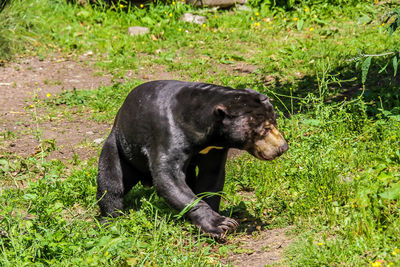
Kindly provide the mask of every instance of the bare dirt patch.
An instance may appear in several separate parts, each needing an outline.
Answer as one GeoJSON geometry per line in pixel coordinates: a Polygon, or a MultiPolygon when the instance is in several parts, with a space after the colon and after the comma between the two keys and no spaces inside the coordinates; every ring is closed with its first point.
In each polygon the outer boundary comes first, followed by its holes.
{"type": "Polygon", "coordinates": [[[0,68],[0,132],[14,137],[12,138],[4,138],[4,145],[0,147],[0,152],[10,152],[17,155],[24,156],[36,154],[39,146],[38,133],[42,140],[55,140],[57,149],[51,154],[51,158],[70,159],[75,153],[81,158],[86,158],[95,155],[96,147],[79,147],[79,144],[92,141],[106,134],[110,126],[106,124],[99,124],[87,119],[81,114],[67,118],[53,120],[49,119],[46,110],[40,109],[35,110],[31,107],[35,93],[42,99],[64,90],[83,89],[94,89],[104,85],[109,85],[113,82],[111,75],[105,74],[100,75],[93,67],[92,58],[80,57],[79,62],[64,56],[56,55],[48,59],[41,60],[37,57],[22,59],[0,68]]]}
{"type": "Polygon", "coordinates": [[[37,89],[42,89],[38,92],[40,97],[45,97],[48,93],[52,94],[61,92],[62,90],[83,89],[93,89],[103,85],[111,85],[111,75],[98,73],[93,69],[91,59],[81,57],[79,62],[75,61],[70,58],[56,55],[51,58],[42,60],[36,57],[32,58],[23,59],[0,68],[0,88],[2,96],[0,100],[0,110],[1,114],[9,112],[19,112],[24,109],[25,104],[24,100],[31,98],[31,94],[37,89]]]}
{"type": "Polygon", "coordinates": [[[225,263],[230,263],[235,266],[246,267],[261,267],[274,264],[278,266],[284,266],[283,259],[283,250],[292,242],[292,238],[287,234],[291,227],[284,228],[259,231],[255,237],[253,234],[239,237],[232,242],[238,245],[238,249],[229,252],[229,256],[225,261],[225,263]]]}
{"type": "Polygon", "coordinates": [[[133,73],[133,71],[128,72],[125,76],[125,77],[129,77],[136,76],[141,79],[145,81],[160,80],[172,80],[176,79],[178,80],[183,78],[179,75],[179,74],[167,71],[167,67],[162,65],[154,65],[149,69],[139,68],[139,70],[133,73]]]}

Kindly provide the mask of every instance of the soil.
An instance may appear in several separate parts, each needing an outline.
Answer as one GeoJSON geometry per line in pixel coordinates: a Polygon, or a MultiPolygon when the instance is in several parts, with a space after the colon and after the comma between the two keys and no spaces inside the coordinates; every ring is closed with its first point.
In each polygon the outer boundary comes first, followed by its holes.
{"type": "MultiPolygon", "coordinates": [[[[111,74],[103,74],[94,68],[94,61],[90,55],[82,56],[75,60],[67,56],[55,55],[43,60],[36,57],[25,58],[15,62],[5,64],[0,70],[0,156],[10,154],[25,157],[39,152],[39,145],[38,136],[43,140],[47,140],[48,146],[52,146],[52,140],[55,140],[55,150],[48,154],[48,159],[57,159],[68,162],[77,157],[81,159],[98,158],[99,147],[111,128],[111,123],[98,123],[89,119],[89,114],[82,114],[78,112],[67,118],[61,115],[50,116],[49,111],[43,108],[32,108],[35,93],[40,100],[65,90],[82,89],[94,89],[104,85],[111,85],[113,81],[111,74]]],[[[281,265],[283,249],[292,241],[286,234],[289,228],[266,230],[254,228],[257,233],[238,234],[231,242],[238,245],[239,249],[231,252],[223,262],[232,264],[236,266],[264,266],[270,264],[281,265]]],[[[126,72],[124,79],[137,78],[145,81],[157,79],[186,79],[176,73],[170,73],[162,66],[156,66],[150,71],[142,70],[126,72]]],[[[226,67],[226,71],[238,73],[252,73],[257,68],[253,66],[239,65],[235,67],[226,67]]],[[[229,158],[236,157],[244,152],[239,150],[230,150],[229,158]]]]}
{"type": "Polygon", "coordinates": [[[7,133],[11,132],[14,138],[5,138],[4,146],[0,147],[0,153],[9,152],[19,156],[25,156],[32,155],[38,152],[40,142],[37,137],[37,130],[41,131],[40,139],[45,140],[55,140],[57,149],[48,155],[50,159],[56,158],[62,160],[71,159],[75,154],[81,159],[86,159],[96,154],[97,148],[83,147],[79,145],[104,137],[110,128],[109,124],[99,124],[87,119],[84,114],[77,114],[73,117],[50,120],[47,110],[32,108],[35,93],[41,99],[66,90],[81,89],[93,89],[103,85],[109,85],[113,82],[110,74],[100,75],[92,67],[93,63],[90,58],[81,56],[77,62],[65,56],[54,56],[48,59],[42,60],[36,57],[19,60],[0,68],[0,132],[7,133]]]}
{"type": "Polygon", "coordinates": [[[258,231],[256,235],[251,234],[243,236],[240,236],[234,239],[233,243],[238,245],[238,249],[229,252],[229,256],[225,261],[235,266],[242,267],[261,267],[273,264],[279,266],[284,266],[282,255],[284,250],[291,242],[292,238],[288,236],[288,232],[292,228],[290,227],[275,229],[258,231]]]}

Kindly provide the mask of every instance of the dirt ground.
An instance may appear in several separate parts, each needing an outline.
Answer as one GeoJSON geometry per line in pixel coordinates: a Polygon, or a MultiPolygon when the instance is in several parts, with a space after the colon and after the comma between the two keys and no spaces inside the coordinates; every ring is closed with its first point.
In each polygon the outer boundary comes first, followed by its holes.
{"type": "MultiPolygon", "coordinates": [[[[42,140],[55,140],[56,149],[48,155],[48,159],[59,159],[66,162],[77,156],[81,159],[87,159],[91,157],[97,157],[98,149],[104,139],[111,128],[111,123],[98,123],[88,118],[90,114],[79,114],[78,112],[71,117],[50,119],[48,110],[32,108],[35,93],[41,100],[65,90],[94,89],[104,85],[112,85],[112,75],[102,73],[93,67],[94,63],[90,56],[81,56],[77,61],[67,56],[54,55],[43,60],[35,57],[19,59],[0,68],[0,134],[0,154],[4,155],[8,153],[24,157],[37,153],[39,148],[37,130],[40,130],[40,136],[42,140]]],[[[270,264],[281,266],[283,249],[292,241],[286,234],[289,228],[268,230],[260,230],[255,237],[251,234],[240,235],[231,242],[238,244],[241,249],[229,252],[229,257],[223,261],[226,263],[230,262],[237,266],[264,266],[270,264]]],[[[145,81],[156,79],[185,79],[179,75],[166,72],[161,65],[150,72],[141,70],[138,72],[130,71],[124,76],[128,79],[134,77],[145,81]]],[[[240,72],[253,71],[254,67],[238,66],[240,72]]],[[[238,150],[231,150],[229,156],[234,157],[242,153],[238,150]]]]}
{"type": "Polygon", "coordinates": [[[83,89],[93,89],[103,85],[110,85],[112,76],[108,75],[97,75],[91,66],[90,60],[81,59],[81,62],[74,61],[66,57],[55,56],[44,60],[36,58],[23,59],[0,68],[0,132],[12,132],[15,136],[10,140],[6,139],[4,146],[0,148],[0,152],[9,152],[21,156],[33,155],[38,151],[39,142],[35,134],[37,130],[41,131],[41,140],[55,140],[57,149],[50,154],[48,158],[55,158],[68,161],[76,153],[82,160],[94,155],[97,148],[90,149],[78,146],[83,142],[89,142],[104,137],[111,125],[107,124],[100,124],[87,119],[85,115],[79,114],[71,118],[50,119],[46,110],[32,108],[35,93],[41,99],[54,94],[60,93],[64,90],[83,89]]]}
{"type": "Polygon", "coordinates": [[[290,231],[291,227],[287,227],[285,228],[267,230],[261,230],[255,237],[251,234],[235,238],[234,243],[239,245],[238,251],[230,251],[226,261],[228,261],[235,266],[242,267],[261,267],[269,265],[285,266],[282,258],[283,250],[293,241],[288,235],[288,231],[290,231]]]}

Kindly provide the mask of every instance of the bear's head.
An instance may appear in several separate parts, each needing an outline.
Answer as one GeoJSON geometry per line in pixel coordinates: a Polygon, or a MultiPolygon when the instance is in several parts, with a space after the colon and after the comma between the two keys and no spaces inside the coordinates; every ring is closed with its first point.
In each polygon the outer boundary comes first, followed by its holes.
{"type": "Polygon", "coordinates": [[[229,146],[245,150],[257,158],[263,160],[272,160],[288,150],[288,145],[281,133],[277,130],[276,115],[272,105],[266,96],[250,89],[238,90],[239,93],[214,107],[214,113],[221,121],[219,132],[229,146]]]}

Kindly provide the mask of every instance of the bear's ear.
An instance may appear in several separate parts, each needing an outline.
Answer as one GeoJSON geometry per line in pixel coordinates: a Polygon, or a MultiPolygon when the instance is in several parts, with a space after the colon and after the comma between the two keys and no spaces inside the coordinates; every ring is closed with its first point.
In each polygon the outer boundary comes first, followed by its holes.
{"type": "Polygon", "coordinates": [[[269,98],[263,94],[262,94],[257,91],[253,89],[247,88],[243,89],[250,93],[257,95],[259,100],[262,104],[266,105],[270,104],[269,98]]]}
{"type": "Polygon", "coordinates": [[[225,105],[221,104],[217,104],[214,108],[214,114],[219,117],[225,117],[227,114],[227,109],[225,105]]]}
{"type": "Polygon", "coordinates": [[[260,98],[260,102],[265,105],[269,105],[270,103],[269,98],[266,96],[261,94],[259,100],[260,98]]]}

